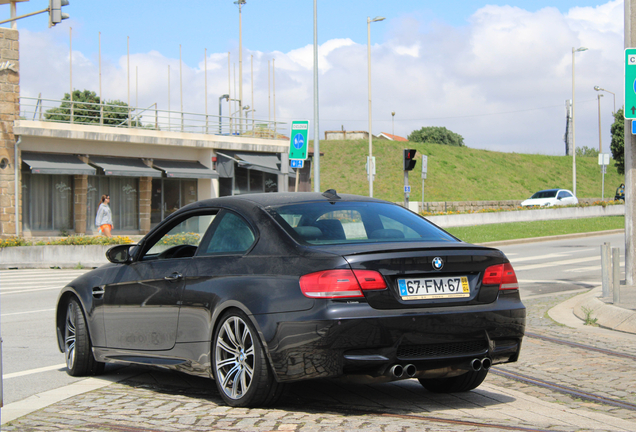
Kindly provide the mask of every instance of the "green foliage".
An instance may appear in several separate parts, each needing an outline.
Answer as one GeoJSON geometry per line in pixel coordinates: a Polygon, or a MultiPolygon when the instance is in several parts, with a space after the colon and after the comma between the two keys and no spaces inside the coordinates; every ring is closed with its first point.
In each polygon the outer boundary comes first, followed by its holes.
{"type": "Polygon", "coordinates": [[[478,243],[516,239],[579,233],[604,231],[624,228],[625,221],[624,216],[607,216],[604,217],[539,221],[494,224],[463,227],[452,227],[445,230],[468,243],[478,243]]]}
{"type": "Polygon", "coordinates": [[[579,157],[591,157],[598,158],[599,152],[599,150],[585,146],[580,146],[576,148],[576,156],[579,157]]]}
{"type": "Polygon", "coordinates": [[[435,127],[431,126],[429,127],[423,127],[419,130],[415,130],[408,136],[408,140],[412,142],[416,142],[434,144],[438,144],[461,147],[464,147],[464,141],[462,136],[449,130],[444,127],[435,127]]]}
{"type": "Polygon", "coordinates": [[[19,237],[9,237],[11,238],[4,239],[0,239],[0,248],[18,246],[30,246],[31,242],[19,237]]]}
{"type": "Polygon", "coordinates": [[[614,122],[611,127],[612,138],[610,146],[612,156],[615,161],[615,165],[618,173],[624,175],[624,109],[620,108],[614,115],[614,122]]]}
{"type": "MultiPolygon", "coordinates": [[[[128,116],[128,105],[124,102],[117,100],[103,102],[103,107],[99,107],[102,102],[95,92],[87,90],[82,91],[78,90],[73,90],[73,122],[83,124],[100,124],[100,116],[103,116],[103,125],[117,126],[127,122],[128,116]]],[[[69,93],[65,93],[62,104],[58,107],[47,110],[44,116],[46,120],[57,122],[69,122],[71,117],[71,103],[69,93]]],[[[140,122],[133,120],[130,125],[137,127],[142,127],[140,122]]]]}
{"type": "MultiPolygon", "coordinates": [[[[404,176],[402,157],[404,148],[416,149],[418,162],[414,171],[410,171],[409,180],[411,188],[410,201],[422,201],[421,158],[423,154],[428,156],[428,173],[424,185],[424,202],[449,202],[449,209],[454,201],[523,200],[540,190],[556,187],[572,189],[572,158],[567,156],[554,156],[498,152],[442,145],[382,140],[373,140],[373,154],[376,158],[376,175],[374,183],[374,197],[394,202],[402,202],[404,198],[403,190],[404,176]]],[[[321,140],[321,190],[333,188],[340,193],[348,193],[368,196],[369,188],[365,167],[368,145],[368,140],[321,140]]],[[[602,177],[597,159],[585,157],[577,159],[577,198],[600,198],[602,194],[602,177]]],[[[624,176],[618,174],[615,169],[608,169],[605,175],[604,198],[613,197],[617,186],[624,182],[624,176]]]]}
{"type": "Polygon", "coordinates": [[[182,245],[186,244],[191,245],[198,245],[200,240],[200,235],[196,233],[182,233],[166,236],[162,239],[161,244],[168,245],[182,245]]]}
{"type": "MultiPolygon", "coordinates": [[[[133,242],[128,236],[116,236],[112,237],[96,236],[72,235],[61,239],[49,241],[38,241],[34,244],[37,246],[52,245],[107,245],[128,244],[133,242]]],[[[17,237],[12,237],[4,240],[0,239],[0,247],[23,246],[31,246],[33,243],[25,239],[17,237]]]]}
{"type": "Polygon", "coordinates": [[[598,318],[592,318],[592,315],[594,311],[593,309],[585,307],[582,307],[582,310],[585,315],[584,324],[584,325],[597,326],[598,326],[598,318]]]}

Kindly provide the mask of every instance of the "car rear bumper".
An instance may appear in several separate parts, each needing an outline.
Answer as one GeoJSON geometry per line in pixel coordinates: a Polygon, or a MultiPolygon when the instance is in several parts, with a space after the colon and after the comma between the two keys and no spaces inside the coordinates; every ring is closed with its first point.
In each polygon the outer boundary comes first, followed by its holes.
{"type": "Polygon", "coordinates": [[[365,304],[345,304],[331,303],[322,308],[314,309],[313,319],[307,319],[307,314],[258,315],[253,316],[260,327],[262,338],[267,348],[269,359],[279,381],[296,381],[312,378],[337,377],[343,375],[359,375],[380,376],[387,375],[393,366],[415,365],[419,377],[446,374],[451,370],[467,370],[472,359],[489,358],[493,364],[517,361],[525,328],[525,309],[520,301],[498,302],[486,307],[469,306],[457,308],[412,309],[397,311],[378,311],[365,304]]]}

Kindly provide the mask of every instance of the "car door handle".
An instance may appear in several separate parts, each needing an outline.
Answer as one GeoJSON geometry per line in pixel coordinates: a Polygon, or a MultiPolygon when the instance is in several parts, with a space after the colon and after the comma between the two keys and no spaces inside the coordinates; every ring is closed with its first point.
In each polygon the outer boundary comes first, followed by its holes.
{"type": "Polygon", "coordinates": [[[175,272],[170,275],[164,277],[165,280],[171,281],[175,281],[182,278],[183,277],[181,273],[175,272]]]}

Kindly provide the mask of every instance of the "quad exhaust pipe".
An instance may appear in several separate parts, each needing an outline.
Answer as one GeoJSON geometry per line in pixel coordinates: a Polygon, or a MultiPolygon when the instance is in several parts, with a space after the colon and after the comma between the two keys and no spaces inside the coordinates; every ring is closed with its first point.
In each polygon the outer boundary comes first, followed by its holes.
{"type": "MultiPolygon", "coordinates": [[[[412,364],[408,364],[404,366],[396,364],[391,366],[385,376],[387,376],[392,379],[406,379],[415,377],[418,371],[416,366],[412,364]]],[[[477,358],[473,359],[468,362],[468,365],[472,371],[489,370],[492,365],[492,360],[488,357],[484,357],[483,359],[477,358]]]]}

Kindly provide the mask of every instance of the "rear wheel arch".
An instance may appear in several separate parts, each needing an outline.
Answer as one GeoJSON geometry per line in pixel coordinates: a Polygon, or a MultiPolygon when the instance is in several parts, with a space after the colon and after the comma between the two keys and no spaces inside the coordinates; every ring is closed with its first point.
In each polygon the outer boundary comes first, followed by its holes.
{"type": "Polygon", "coordinates": [[[285,385],[278,381],[261,334],[256,323],[251,315],[239,307],[231,306],[219,311],[213,330],[210,346],[210,375],[214,380],[220,395],[228,405],[239,407],[250,407],[269,406],[275,404],[283,393],[285,385]],[[237,329],[242,329],[241,333],[246,339],[238,338],[227,335],[237,334],[237,329]],[[217,345],[222,348],[217,351],[217,345]],[[222,361],[217,366],[217,360],[222,361]]]}

